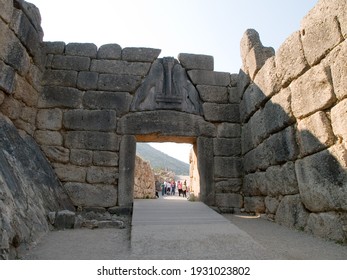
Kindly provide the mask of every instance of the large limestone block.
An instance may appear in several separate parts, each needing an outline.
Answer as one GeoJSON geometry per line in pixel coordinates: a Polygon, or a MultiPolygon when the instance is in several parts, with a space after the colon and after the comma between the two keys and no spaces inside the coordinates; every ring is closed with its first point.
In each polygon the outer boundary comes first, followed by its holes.
{"type": "Polygon", "coordinates": [[[347,41],[344,41],[343,43],[334,49],[334,50],[328,58],[327,63],[329,63],[331,68],[331,74],[334,87],[334,91],[338,99],[341,100],[346,97],[347,97],[347,66],[346,68],[347,62],[347,41]]]}
{"type": "Polygon", "coordinates": [[[132,101],[132,97],[129,93],[125,92],[119,92],[97,91],[87,91],[83,97],[83,106],[90,109],[112,109],[116,110],[118,116],[121,116],[130,111],[130,105],[132,101]]]}
{"type": "Polygon", "coordinates": [[[346,242],[347,238],[346,231],[344,231],[344,226],[346,226],[347,218],[346,214],[341,214],[334,212],[327,212],[325,213],[311,213],[308,218],[307,225],[305,230],[312,233],[316,236],[330,239],[341,242],[346,242]]]}
{"type": "Polygon", "coordinates": [[[220,208],[242,208],[243,206],[243,199],[242,195],[238,194],[230,193],[217,193],[216,196],[216,206],[220,208]]]}
{"type": "Polygon", "coordinates": [[[60,130],[62,127],[62,123],[63,115],[62,110],[56,108],[54,109],[42,109],[38,111],[36,120],[36,124],[38,129],[46,130],[60,130]]]}
{"type": "Polygon", "coordinates": [[[335,209],[341,209],[346,211],[347,207],[347,161],[347,150],[342,144],[340,145],[336,145],[326,150],[296,161],[295,167],[301,198],[306,208],[313,212],[331,211],[335,209]]]}
{"type": "Polygon", "coordinates": [[[241,126],[240,124],[228,123],[222,123],[218,125],[217,132],[217,136],[221,138],[240,138],[241,136],[241,126]]]}
{"type": "Polygon", "coordinates": [[[91,66],[91,71],[92,71],[100,73],[106,73],[124,75],[134,75],[145,76],[148,72],[151,66],[151,63],[139,62],[131,62],[116,60],[93,60],[91,66]]]}
{"type": "Polygon", "coordinates": [[[97,47],[95,44],[91,43],[70,43],[66,45],[65,49],[65,53],[66,55],[87,57],[94,58],[96,57],[97,51],[97,47]]]}
{"type": "Polygon", "coordinates": [[[264,170],[272,165],[276,165],[280,164],[296,159],[298,154],[298,149],[295,136],[295,129],[291,126],[271,136],[267,139],[261,144],[254,149],[247,153],[244,157],[244,167],[246,172],[254,172],[258,169],[264,170]]]}
{"type": "Polygon", "coordinates": [[[221,72],[202,70],[191,70],[187,72],[193,84],[198,85],[202,85],[221,86],[227,86],[231,83],[230,73],[225,72],[221,72]]]}
{"type": "Polygon", "coordinates": [[[271,214],[275,214],[278,208],[280,201],[279,203],[278,199],[273,197],[267,196],[264,201],[265,202],[266,210],[267,210],[266,212],[271,214]]]}
{"type": "Polygon", "coordinates": [[[39,95],[36,89],[35,89],[29,84],[27,80],[20,76],[20,75],[16,74],[15,76],[14,83],[14,90],[13,94],[16,99],[22,101],[28,106],[32,107],[36,107],[39,96],[39,95]]]}
{"type": "Polygon", "coordinates": [[[280,203],[277,209],[275,219],[276,222],[282,225],[284,225],[290,228],[295,228],[300,230],[304,230],[305,226],[306,226],[309,213],[305,208],[301,201],[300,195],[288,195],[283,198],[280,203]]]}
{"type": "Polygon", "coordinates": [[[12,17],[13,9],[13,0],[0,0],[0,6],[2,7],[0,11],[0,16],[5,22],[9,23],[12,17]]]}
{"type": "Polygon", "coordinates": [[[244,122],[248,120],[251,114],[252,114],[257,110],[259,109],[261,104],[263,103],[266,98],[264,94],[260,89],[255,83],[251,83],[247,88],[244,94],[240,104],[240,115],[242,122],[244,122]]]}
{"type": "Polygon", "coordinates": [[[239,123],[240,121],[239,105],[237,104],[227,104],[207,103],[203,103],[203,108],[205,119],[209,121],[222,122],[239,123]]]}
{"type": "Polygon", "coordinates": [[[243,64],[243,68],[248,75],[253,79],[255,75],[262,67],[268,58],[274,56],[275,52],[273,48],[269,47],[264,47],[261,42],[259,35],[257,31],[253,29],[249,29],[245,31],[245,32],[241,40],[240,46],[241,52],[241,56],[243,64]]]}
{"type": "Polygon", "coordinates": [[[79,149],[71,149],[70,156],[70,161],[73,165],[84,166],[89,166],[92,164],[93,152],[91,151],[79,149]]]}
{"type": "Polygon", "coordinates": [[[61,146],[63,143],[63,138],[60,132],[56,131],[38,130],[36,130],[35,135],[35,137],[36,141],[40,144],[52,146],[61,146]]]}
{"type": "Polygon", "coordinates": [[[42,93],[39,97],[38,102],[38,107],[41,108],[74,108],[72,109],[79,108],[82,104],[83,92],[74,88],[62,87],[44,87],[42,93]]]}
{"type": "Polygon", "coordinates": [[[65,42],[61,42],[57,41],[58,42],[43,42],[42,45],[44,53],[49,54],[63,54],[66,46],[65,42]]]}
{"type": "Polygon", "coordinates": [[[117,205],[117,198],[118,196],[117,187],[113,185],[94,185],[82,183],[73,183],[65,183],[64,186],[71,199],[73,204],[78,207],[113,207],[117,205]]]}
{"type": "Polygon", "coordinates": [[[214,155],[219,156],[237,156],[241,155],[241,142],[239,138],[234,139],[220,138],[215,138],[214,141],[214,155]]]}
{"type": "Polygon", "coordinates": [[[198,85],[197,88],[199,92],[201,98],[203,102],[220,103],[228,103],[228,91],[227,87],[212,86],[202,85],[198,85]]]}
{"type": "Polygon", "coordinates": [[[308,64],[305,58],[303,48],[300,37],[300,33],[298,30],[288,37],[285,41],[279,48],[277,52],[276,51],[275,61],[279,75],[282,79],[282,83],[284,86],[289,84],[293,80],[301,75],[304,71],[308,69],[308,64]]]}
{"type": "Polygon", "coordinates": [[[251,173],[244,176],[242,191],[245,195],[246,196],[257,196],[266,195],[267,193],[268,183],[266,179],[266,173],[264,172],[254,172],[256,173],[251,173]]]}
{"type": "Polygon", "coordinates": [[[220,156],[214,158],[215,170],[214,168],[215,177],[222,178],[236,178],[241,177],[242,171],[242,162],[241,158],[237,157],[218,157],[220,156]]]}
{"type": "Polygon", "coordinates": [[[115,110],[90,110],[78,109],[76,110],[71,110],[64,113],[63,124],[66,129],[83,131],[81,130],[94,131],[115,131],[117,123],[116,114],[115,110]]]}
{"type": "Polygon", "coordinates": [[[69,70],[84,71],[89,70],[91,59],[88,57],[75,56],[65,55],[54,55],[52,62],[52,68],[54,69],[69,70]]]}
{"type": "Polygon", "coordinates": [[[120,119],[117,131],[119,134],[126,135],[150,135],[159,134],[162,136],[179,136],[190,137],[203,136],[214,137],[216,134],[216,130],[214,125],[205,121],[201,116],[194,115],[180,112],[164,110],[159,111],[143,112],[139,112],[126,115],[120,119]]]}
{"type": "Polygon", "coordinates": [[[326,69],[321,65],[319,65],[312,68],[303,75],[293,82],[292,82],[290,86],[292,94],[292,107],[293,113],[296,118],[302,118],[316,112],[330,107],[334,103],[336,99],[330,79],[330,75],[326,69]]]}
{"type": "Polygon", "coordinates": [[[331,118],[333,130],[335,135],[342,141],[347,142],[347,99],[345,99],[339,103],[334,107],[332,108],[331,113],[331,118]]]}
{"type": "Polygon", "coordinates": [[[51,162],[64,163],[68,163],[69,161],[70,154],[70,150],[60,146],[51,146],[41,145],[41,147],[44,152],[46,156],[51,162]]]}
{"type": "Polygon", "coordinates": [[[44,73],[42,80],[42,85],[55,86],[76,87],[77,79],[77,73],[79,72],[72,70],[53,70],[47,69],[44,73]]]}
{"type": "Polygon", "coordinates": [[[101,90],[108,91],[129,92],[133,92],[137,89],[141,82],[142,81],[141,76],[130,75],[108,74],[100,74],[99,76],[98,85],[98,89],[101,90]]]}
{"type": "Polygon", "coordinates": [[[86,172],[87,172],[86,168],[78,166],[65,164],[58,163],[54,163],[53,165],[56,173],[59,179],[64,182],[81,182],[81,183],[85,182],[86,178],[86,172]]]}
{"type": "Polygon", "coordinates": [[[90,150],[107,151],[119,151],[120,137],[113,133],[93,131],[70,131],[65,133],[64,138],[64,143],[67,148],[82,149],[90,150]]]}
{"type": "MultiPolygon", "coordinates": [[[[306,59],[310,65],[314,65],[325,56],[325,54],[331,50],[340,43],[343,39],[341,32],[341,26],[338,20],[337,14],[344,15],[344,20],[345,18],[346,5],[343,0],[334,0],[332,5],[330,1],[320,1],[303,19],[301,23],[301,38],[306,59]]],[[[345,26],[343,30],[346,30],[345,26]]]]}
{"type": "MultiPolygon", "coordinates": [[[[298,122],[297,130],[297,135],[301,156],[305,156],[321,150],[332,145],[334,142],[334,136],[331,127],[330,121],[325,112],[320,111],[298,122]]],[[[343,122],[343,118],[339,118],[339,122],[343,122]]]]}
{"type": "Polygon", "coordinates": [[[187,70],[193,70],[191,69],[200,70],[208,70],[213,71],[214,67],[214,60],[213,56],[205,55],[191,54],[185,53],[181,53],[178,55],[178,59],[183,67],[187,70]]]}
{"type": "Polygon", "coordinates": [[[156,59],[157,59],[161,51],[160,49],[148,48],[141,48],[127,47],[122,50],[122,60],[128,61],[147,62],[152,62],[156,59]]]}
{"type": "Polygon", "coordinates": [[[93,90],[97,89],[97,86],[99,74],[95,72],[87,71],[82,71],[78,73],[77,84],[77,88],[84,90],[93,90]]]}
{"type": "Polygon", "coordinates": [[[99,59],[111,59],[120,60],[121,58],[122,53],[122,49],[120,45],[116,44],[107,44],[100,46],[98,50],[97,57],[99,59]]]}
{"type": "Polygon", "coordinates": [[[0,60],[0,74],[1,72],[0,81],[0,90],[1,90],[8,94],[12,94],[13,93],[14,85],[15,72],[13,68],[8,66],[4,62],[0,60]]]}
{"type": "Polygon", "coordinates": [[[258,196],[255,196],[251,197],[244,197],[244,208],[246,212],[251,213],[265,213],[266,207],[265,209],[264,197],[258,196]]]}
{"type": "Polygon", "coordinates": [[[115,184],[119,176],[118,169],[113,167],[96,167],[94,166],[89,168],[88,167],[86,181],[89,183],[93,184],[97,183],[108,184],[115,184]]]}
{"type": "Polygon", "coordinates": [[[118,166],[119,156],[119,154],[115,152],[99,151],[95,151],[97,152],[93,152],[93,164],[99,166],[118,166]]]}
{"type": "Polygon", "coordinates": [[[216,193],[235,193],[240,191],[242,184],[242,180],[239,178],[235,178],[226,180],[216,182],[215,186],[216,190],[216,193]]]}

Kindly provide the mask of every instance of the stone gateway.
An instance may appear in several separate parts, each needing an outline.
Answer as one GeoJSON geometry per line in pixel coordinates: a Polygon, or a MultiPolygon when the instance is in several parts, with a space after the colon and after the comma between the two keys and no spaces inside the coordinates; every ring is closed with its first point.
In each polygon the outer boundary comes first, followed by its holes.
{"type": "Polygon", "coordinates": [[[126,214],[131,213],[133,203],[136,142],[169,141],[193,144],[191,175],[199,199],[223,212],[237,213],[242,212],[257,213],[281,224],[341,242],[347,242],[347,83],[347,14],[346,0],[320,0],[301,22],[300,30],[289,36],[276,52],[271,48],[262,46],[258,32],[251,29],[245,32],[240,45],[243,64],[238,74],[214,71],[213,56],[181,53],[177,59],[170,57],[158,58],[161,50],[150,48],[122,48],[115,43],[98,47],[91,43],[44,42],[39,10],[33,5],[22,0],[0,0],[0,152],[0,258],[14,258],[49,229],[48,214],[53,211],[97,209],[108,212],[126,214]]]}

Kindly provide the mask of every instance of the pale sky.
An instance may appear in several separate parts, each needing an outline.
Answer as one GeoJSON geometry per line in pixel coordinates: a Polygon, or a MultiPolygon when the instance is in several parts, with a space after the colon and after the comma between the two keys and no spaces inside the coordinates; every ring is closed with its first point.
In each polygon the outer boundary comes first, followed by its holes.
{"type": "MultiPolygon", "coordinates": [[[[214,58],[215,71],[238,73],[241,66],[240,47],[240,41],[246,29],[253,28],[257,30],[264,46],[272,46],[276,51],[289,35],[300,29],[300,21],[317,2],[316,0],[172,0],[31,0],[40,10],[42,18],[42,26],[45,34],[44,41],[85,42],[94,43],[98,46],[110,43],[116,43],[123,47],[145,47],[158,48],[162,50],[160,57],[167,56],[177,57],[179,53],[211,54],[214,58]]],[[[171,146],[162,148],[160,144],[159,149],[187,162],[190,147],[180,148],[171,146]]]]}

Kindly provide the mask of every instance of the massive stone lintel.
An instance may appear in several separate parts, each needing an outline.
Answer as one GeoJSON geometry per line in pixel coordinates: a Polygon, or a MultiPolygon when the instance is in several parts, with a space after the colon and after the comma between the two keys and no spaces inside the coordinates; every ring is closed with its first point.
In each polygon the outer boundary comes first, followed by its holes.
{"type": "Polygon", "coordinates": [[[190,81],[184,68],[173,57],[165,57],[154,62],[151,68],[148,76],[136,92],[131,108],[131,111],[143,111],[164,109],[168,109],[186,112],[195,114],[202,115],[202,103],[198,91],[190,81]]]}

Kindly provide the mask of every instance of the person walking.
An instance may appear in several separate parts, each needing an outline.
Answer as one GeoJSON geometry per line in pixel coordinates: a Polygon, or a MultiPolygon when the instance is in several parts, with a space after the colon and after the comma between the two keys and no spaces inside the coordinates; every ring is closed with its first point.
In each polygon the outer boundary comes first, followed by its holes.
{"type": "Polygon", "coordinates": [[[175,195],[176,185],[175,181],[173,179],[171,182],[171,194],[174,195],[175,195]]]}
{"type": "Polygon", "coordinates": [[[178,192],[179,196],[181,196],[182,192],[182,182],[180,181],[179,180],[177,184],[178,192]]]}
{"type": "Polygon", "coordinates": [[[183,197],[188,197],[186,196],[187,188],[187,184],[186,179],[183,184],[182,189],[183,197]]]}

